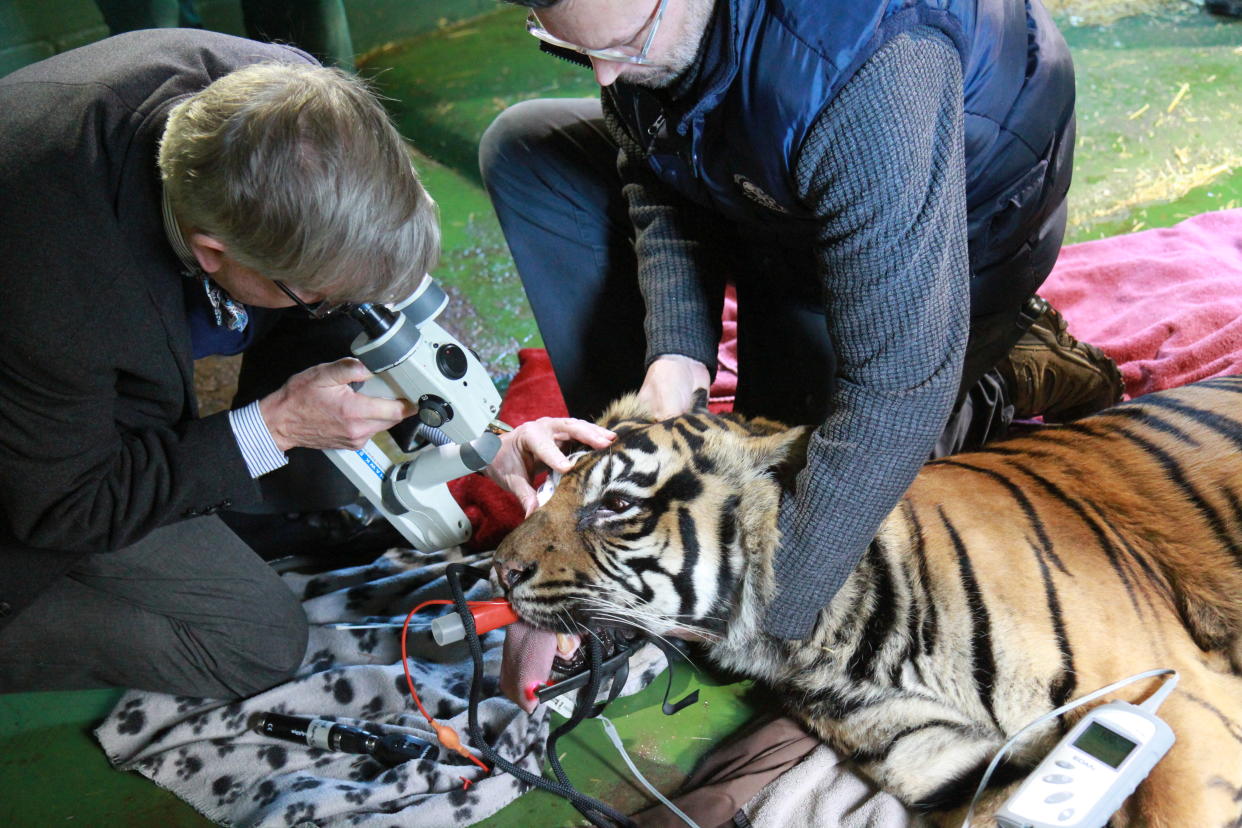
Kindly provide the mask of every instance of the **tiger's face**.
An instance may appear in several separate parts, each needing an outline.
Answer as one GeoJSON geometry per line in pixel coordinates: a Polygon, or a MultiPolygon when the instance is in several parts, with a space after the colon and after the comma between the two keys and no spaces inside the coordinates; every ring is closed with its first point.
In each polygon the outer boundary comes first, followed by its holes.
{"type": "MultiPolygon", "coordinates": [[[[536,627],[571,634],[587,629],[617,628],[684,637],[717,638],[734,615],[741,588],[756,566],[770,574],[769,556],[752,553],[774,548],[775,518],[782,476],[793,478],[788,468],[805,450],[804,429],[787,429],[772,422],[709,414],[703,400],[687,415],[655,423],[634,396],[617,402],[600,422],[619,435],[609,448],[585,454],[562,479],[549,501],[506,538],[494,557],[495,578],[521,618],[536,627]]],[[[762,571],[754,583],[767,582],[762,571]]]]}

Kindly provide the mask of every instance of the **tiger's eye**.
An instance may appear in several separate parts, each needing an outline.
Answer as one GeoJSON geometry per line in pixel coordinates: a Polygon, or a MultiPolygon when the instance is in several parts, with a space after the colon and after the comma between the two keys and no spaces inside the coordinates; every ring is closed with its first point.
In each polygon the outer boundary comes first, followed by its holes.
{"type": "Polygon", "coordinates": [[[600,502],[600,507],[602,510],[614,513],[619,513],[625,511],[633,505],[632,501],[620,495],[611,494],[604,497],[600,502]]]}

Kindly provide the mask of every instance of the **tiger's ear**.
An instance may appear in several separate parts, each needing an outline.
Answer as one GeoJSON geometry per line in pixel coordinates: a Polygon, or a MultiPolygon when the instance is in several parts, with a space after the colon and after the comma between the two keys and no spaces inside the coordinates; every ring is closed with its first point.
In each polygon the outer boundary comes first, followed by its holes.
{"type": "Polygon", "coordinates": [[[640,400],[637,392],[631,392],[617,399],[608,407],[603,415],[597,420],[597,424],[614,431],[627,424],[638,425],[646,425],[655,421],[654,416],[646,403],[640,400]]]}
{"type": "Polygon", "coordinates": [[[773,431],[757,431],[742,439],[742,446],[753,467],[772,471],[779,477],[786,473],[796,474],[805,464],[807,447],[812,426],[800,426],[773,431]]]}
{"type": "MultiPolygon", "coordinates": [[[[596,423],[614,431],[627,425],[649,425],[657,420],[647,403],[640,400],[637,392],[627,394],[614,401],[596,423]]],[[[709,413],[707,389],[699,388],[694,391],[691,407],[688,413],[700,415],[709,413]]]]}

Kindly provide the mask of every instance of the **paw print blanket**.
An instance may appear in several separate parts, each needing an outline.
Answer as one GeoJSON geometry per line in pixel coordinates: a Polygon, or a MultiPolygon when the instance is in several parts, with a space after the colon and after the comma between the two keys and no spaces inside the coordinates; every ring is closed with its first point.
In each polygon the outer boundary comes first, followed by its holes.
{"type": "MultiPolygon", "coordinates": [[[[382,729],[403,731],[435,744],[435,738],[410,699],[400,661],[400,628],[342,629],[341,623],[402,622],[407,611],[426,599],[450,597],[444,572],[449,562],[482,563],[485,555],[452,551],[430,555],[394,549],[370,565],[316,575],[284,574],[289,586],[302,597],[311,628],[310,643],[302,668],[292,681],[237,703],[130,691],[95,732],[112,763],[120,769],[137,771],[187,801],[213,821],[229,826],[365,826],[416,825],[426,828],[469,825],[492,815],[524,791],[525,786],[507,773],[487,773],[458,755],[440,749],[439,755],[390,767],[367,756],[324,751],[255,733],[252,718],[266,710],[301,716],[319,716],[347,723],[367,722],[382,729]]],[[[411,671],[423,704],[436,719],[453,725],[469,744],[466,709],[472,666],[464,641],[444,648],[434,644],[427,627],[443,608],[432,607],[416,616],[410,631],[411,671]]],[[[539,774],[549,724],[545,707],[530,717],[497,693],[503,630],[483,636],[486,669],[479,718],[490,744],[515,764],[539,774]]],[[[470,600],[490,597],[486,583],[479,583],[466,594],[470,600]]]]}

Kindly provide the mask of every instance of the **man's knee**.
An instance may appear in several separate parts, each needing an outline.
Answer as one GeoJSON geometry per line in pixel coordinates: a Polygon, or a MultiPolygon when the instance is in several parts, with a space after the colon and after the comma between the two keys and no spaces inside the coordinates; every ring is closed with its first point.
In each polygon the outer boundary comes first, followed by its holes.
{"type": "Polygon", "coordinates": [[[616,148],[604,134],[599,99],[536,99],[517,103],[500,113],[481,137],[479,155],[480,171],[485,186],[494,194],[498,189],[519,188],[525,193],[533,186],[556,186],[582,177],[582,172],[598,165],[602,156],[609,168],[615,164],[616,148]]]}
{"type": "Polygon", "coordinates": [[[200,694],[221,698],[242,698],[268,689],[289,680],[302,664],[306,650],[309,631],[306,617],[298,599],[281,584],[279,590],[273,590],[254,606],[251,614],[203,639],[203,647],[210,655],[213,691],[200,694]]]}
{"type": "Polygon", "coordinates": [[[479,154],[480,173],[485,186],[491,190],[529,169],[529,162],[537,160],[539,135],[546,132],[543,101],[532,100],[520,102],[502,111],[486,129],[480,141],[479,154]]]}

